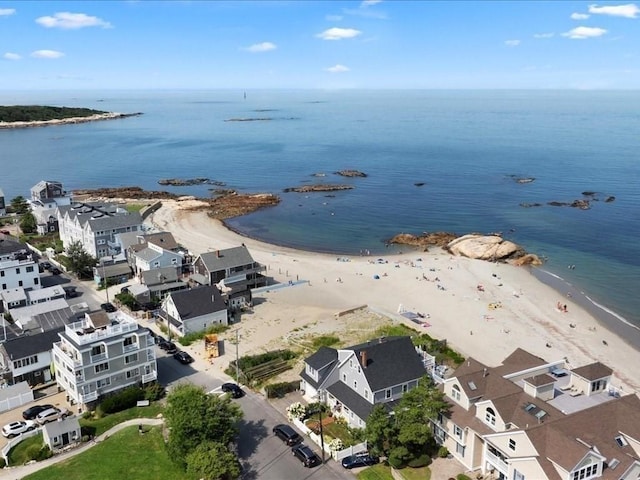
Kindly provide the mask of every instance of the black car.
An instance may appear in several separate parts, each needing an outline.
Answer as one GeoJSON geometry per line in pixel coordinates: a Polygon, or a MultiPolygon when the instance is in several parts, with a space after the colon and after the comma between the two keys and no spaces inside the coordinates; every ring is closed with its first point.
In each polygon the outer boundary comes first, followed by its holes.
{"type": "Polygon", "coordinates": [[[63,289],[65,293],[66,298],[73,298],[78,296],[79,292],[77,291],[77,287],[73,286],[63,286],[63,289]]]}
{"type": "Polygon", "coordinates": [[[112,303],[108,302],[100,305],[101,309],[106,312],[108,313],[112,313],[116,311],[117,309],[112,303]]]}
{"type": "Polygon", "coordinates": [[[166,351],[167,353],[172,354],[176,353],[178,351],[177,347],[174,343],[170,341],[165,341],[167,342],[162,342],[158,344],[159,348],[166,351]]]}
{"type": "Polygon", "coordinates": [[[294,445],[301,441],[302,439],[301,435],[296,432],[290,425],[280,424],[273,427],[273,433],[279,438],[283,441],[289,446],[294,445]]]}
{"type": "Polygon", "coordinates": [[[52,264],[50,262],[46,261],[45,261],[41,263],[41,266],[46,270],[50,270],[52,268],[52,264]]]}
{"type": "Polygon", "coordinates": [[[24,420],[34,420],[38,414],[44,411],[55,407],[49,404],[48,404],[44,405],[35,405],[23,411],[22,416],[24,420]]]}
{"type": "Polygon", "coordinates": [[[187,365],[185,364],[193,363],[194,361],[193,357],[186,352],[184,351],[178,351],[173,355],[176,360],[177,360],[181,363],[187,365]]]}
{"type": "Polygon", "coordinates": [[[360,453],[343,458],[341,463],[344,468],[349,469],[355,468],[375,465],[379,463],[379,457],[373,456],[366,453],[360,453]]]}
{"type": "Polygon", "coordinates": [[[52,267],[50,270],[51,274],[54,275],[60,275],[62,273],[61,270],[56,267],[52,267]]]}
{"type": "Polygon", "coordinates": [[[232,398],[239,398],[243,396],[244,394],[243,390],[236,384],[234,383],[224,383],[221,387],[223,392],[228,393],[230,394],[232,398]]]}
{"type": "Polygon", "coordinates": [[[309,447],[303,444],[301,444],[292,448],[293,455],[301,461],[305,467],[310,468],[320,464],[321,460],[315,452],[309,447]]]}

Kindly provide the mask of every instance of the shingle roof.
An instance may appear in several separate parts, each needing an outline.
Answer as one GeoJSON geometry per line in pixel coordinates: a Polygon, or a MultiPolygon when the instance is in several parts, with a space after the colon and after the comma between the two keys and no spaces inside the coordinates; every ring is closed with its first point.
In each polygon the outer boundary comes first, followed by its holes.
{"type": "Polygon", "coordinates": [[[337,399],[345,406],[351,410],[360,418],[366,421],[374,406],[342,382],[338,381],[327,388],[327,391],[337,399]]]}
{"type": "Polygon", "coordinates": [[[315,387],[317,387],[322,384],[325,379],[331,372],[337,363],[338,355],[337,350],[323,346],[315,353],[305,359],[305,363],[318,372],[318,379],[317,381],[305,373],[307,372],[303,369],[300,375],[303,378],[309,383],[315,387]]]}
{"type": "Polygon", "coordinates": [[[148,247],[147,247],[135,252],[135,256],[147,262],[150,262],[156,258],[160,257],[164,254],[148,247]]]}
{"type": "Polygon", "coordinates": [[[254,263],[253,259],[247,248],[244,246],[228,248],[214,252],[207,252],[200,255],[200,257],[209,272],[213,272],[227,269],[232,267],[254,263]]]}
{"type": "Polygon", "coordinates": [[[543,423],[552,421],[564,417],[563,413],[543,400],[537,399],[522,391],[494,398],[492,402],[503,421],[523,429],[543,423]]]}
{"type": "Polygon", "coordinates": [[[523,379],[525,380],[523,381],[533,386],[541,386],[550,384],[555,383],[556,379],[551,376],[547,374],[542,374],[534,376],[523,379]]]}
{"type": "Polygon", "coordinates": [[[421,360],[409,336],[399,336],[397,337],[382,337],[378,339],[341,350],[353,350],[359,362],[361,358],[361,352],[366,352],[366,368],[363,368],[363,372],[373,392],[420,378],[427,373],[421,360]]]}
{"type": "Polygon", "coordinates": [[[38,314],[32,317],[35,322],[45,331],[58,329],[68,324],[72,321],[75,321],[75,313],[68,307],[38,314]]]}
{"type": "Polygon", "coordinates": [[[168,232],[158,232],[144,235],[144,239],[149,243],[156,245],[168,250],[173,250],[179,248],[180,246],[176,241],[172,233],[168,232]]]}
{"type": "Polygon", "coordinates": [[[598,380],[611,375],[613,370],[600,362],[596,362],[591,364],[576,368],[571,370],[572,373],[577,375],[590,381],[598,380]]]}
{"type": "Polygon", "coordinates": [[[78,418],[74,416],[72,416],[60,421],[46,423],[43,427],[43,434],[48,438],[52,438],[56,436],[60,436],[65,433],[80,430],[80,426],[78,418]]]}
{"type": "Polygon", "coordinates": [[[508,394],[516,393],[521,391],[520,387],[496,373],[495,369],[486,369],[460,376],[456,376],[465,393],[469,398],[474,399],[481,398],[486,400],[496,398],[508,394]]]}
{"type": "Polygon", "coordinates": [[[216,287],[208,286],[203,286],[191,289],[174,292],[169,294],[174,303],[182,321],[221,311],[228,309],[220,293],[216,287]]]}
{"type": "Polygon", "coordinates": [[[500,376],[504,376],[508,374],[525,370],[538,366],[545,365],[547,362],[543,359],[528,352],[520,348],[519,347],[503,360],[502,365],[495,369],[500,376]]]}
{"type": "Polygon", "coordinates": [[[64,329],[56,329],[32,335],[26,335],[7,341],[2,345],[10,359],[16,360],[34,355],[51,350],[54,343],[60,340],[58,333],[64,329]]]}
{"type": "Polygon", "coordinates": [[[6,255],[24,250],[29,251],[27,245],[23,243],[17,241],[12,238],[8,237],[5,235],[3,239],[0,240],[0,255],[6,255]]]}
{"type": "Polygon", "coordinates": [[[169,266],[171,267],[166,267],[149,270],[141,272],[141,279],[142,283],[150,286],[167,282],[174,282],[178,280],[179,276],[178,271],[179,267],[175,266],[169,266]]]}

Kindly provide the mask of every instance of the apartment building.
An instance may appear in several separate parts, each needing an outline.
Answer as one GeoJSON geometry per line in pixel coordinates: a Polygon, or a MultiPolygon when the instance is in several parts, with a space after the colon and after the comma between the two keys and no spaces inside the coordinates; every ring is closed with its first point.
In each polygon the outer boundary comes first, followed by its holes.
{"type": "Polygon", "coordinates": [[[31,289],[38,289],[41,287],[40,280],[40,275],[38,265],[31,252],[26,245],[6,237],[0,240],[0,291],[18,288],[31,289]]]}

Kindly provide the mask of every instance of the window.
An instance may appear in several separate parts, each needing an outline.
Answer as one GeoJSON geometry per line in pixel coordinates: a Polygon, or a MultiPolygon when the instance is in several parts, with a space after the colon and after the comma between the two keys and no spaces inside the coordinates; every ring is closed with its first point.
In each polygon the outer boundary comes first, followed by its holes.
{"type": "Polygon", "coordinates": [[[592,478],[596,476],[598,472],[597,464],[592,464],[582,468],[579,470],[574,472],[572,478],[574,480],[584,480],[592,478]]]}
{"type": "Polygon", "coordinates": [[[625,438],[621,435],[616,437],[615,436],[615,440],[618,445],[618,446],[623,447],[628,445],[628,444],[625,438]]]}
{"type": "Polygon", "coordinates": [[[353,389],[357,391],[357,382],[358,381],[354,380],[353,385],[353,389]]]}
{"type": "Polygon", "coordinates": [[[521,473],[514,469],[513,480],[525,480],[525,478],[524,474],[521,473]]]}
{"type": "Polygon", "coordinates": [[[591,383],[591,388],[592,392],[596,392],[601,390],[605,388],[606,384],[606,382],[602,380],[596,380],[591,383]]]}
{"type": "Polygon", "coordinates": [[[126,337],[124,340],[124,344],[125,348],[127,346],[133,345],[137,343],[136,338],[137,337],[131,336],[130,337],[126,337]]]}
{"type": "Polygon", "coordinates": [[[37,278],[34,278],[34,284],[37,285],[39,284],[39,278],[35,277],[37,278]]]}
{"type": "Polygon", "coordinates": [[[403,384],[402,387],[402,392],[405,393],[408,391],[408,386],[407,384],[403,384]]]}
{"type": "Polygon", "coordinates": [[[458,443],[456,443],[456,453],[464,457],[465,453],[465,446],[458,443]]]}
{"type": "Polygon", "coordinates": [[[105,353],[105,345],[100,344],[102,345],[93,346],[91,351],[91,355],[94,356],[99,355],[105,353]]]}
{"type": "Polygon", "coordinates": [[[453,430],[454,436],[455,436],[461,439],[462,437],[463,432],[462,428],[457,425],[455,425],[453,426],[453,430]]]}
{"type": "Polygon", "coordinates": [[[177,265],[177,258],[172,258],[171,261],[172,265],[177,265]]]}
{"type": "Polygon", "coordinates": [[[345,384],[347,381],[347,377],[346,373],[343,373],[342,376],[342,380],[345,384]]]}
{"type": "Polygon", "coordinates": [[[516,447],[516,441],[513,439],[509,439],[508,444],[509,448],[513,451],[515,451],[516,447]]]}
{"type": "Polygon", "coordinates": [[[96,374],[101,372],[109,370],[109,366],[108,362],[106,362],[99,364],[95,365],[94,369],[96,374]]]}
{"type": "Polygon", "coordinates": [[[387,399],[391,398],[392,394],[391,389],[386,389],[385,394],[385,398],[387,399]]]}
{"type": "Polygon", "coordinates": [[[16,268],[16,274],[20,274],[20,268],[16,268]]]}
{"type": "Polygon", "coordinates": [[[27,267],[26,268],[26,272],[31,273],[34,271],[34,267],[33,266],[29,266],[27,267]]]}
{"type": "Polygon", "coordinates": [[[3,270],[1,271],[0,272],[0,277],[4,277],[5,275],[5,271],[3,270]]]}
{"type": "Polygon", "coordinates": [[[138,376],[139,376],[139,370],[137,367],[136,369],[130,370],[126,372],[126,377],[127,379],[134,378],[138,376]]]}
{"type": "Polygon", "coordinates": [[[15,369],[16,369],[24,367],[34,364],[38,363],[38,357],[39,356],[35,355],[33,356],[27,357],[13,362],[14,368],[15,369]]]}
{"type": "Polygon", "coordinates": [[[364,392],[364,398],[368,400],[370,394],[368,389],[365,389],[364,392]]]}
{"type": "Polygon", "coordinates": [[[352,358],[349,362],[350,369],[351,368],[355,367],[354,366],[352,358]]]}
{"type": "Polygon", "coordinates": [[[453,399],[459,402],[461,397],[461,395],[459,387],[456,383],[452,387],[452,395],[453,399]]]}
{"type": "Polygon", "coordinates": [[[485,422],[493,426],[495,426],[496,419],[494,410],[490,407],[486,409],[485,416],[485,422]]]}
{"type": "Polygon", "coordinates": [[[138,361],[138,354],[136,353],[133,354],[125,356],[125,364],[133,363],[138,361]]]}
{"type": "Polygon", "coordinates": [[[23,281],[21,280],[20,279],[18,283],[20,288],[21,287],[23,286],[23,281]]]}
{"type": "Polygon", "coordinates": [[[98,380],[96,384],[97,388],[100,388],[108,386],[112,383],[111,382],[110,378],[104,378],[106,379],[102,379],[98,380]]]}

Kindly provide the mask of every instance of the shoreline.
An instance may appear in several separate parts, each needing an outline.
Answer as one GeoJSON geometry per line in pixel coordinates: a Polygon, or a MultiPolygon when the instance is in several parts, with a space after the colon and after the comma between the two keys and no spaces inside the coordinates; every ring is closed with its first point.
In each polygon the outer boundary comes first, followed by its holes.
{"type": "Polygon", "coordinates": [[[245,244],[255,260],[267,266],[266,275],[285,286],[259,295],[260,301],[254,313],[243,328],[247,333],[241,348],[246,352],[264,349],[270,341],[284,337],[301,326],[327,334],[335,322],[335,313],[366,304],[370,311],[380,313],[439,339],[446,339],[453,348],[488,365],[497,365],[516,348],[520,347],[549,361],[567,359],[572,368],[599,361],[613,368],[616,381],[626,391],[640,390],[640,374],[633,366],[640,361],[640,353],[614,325],[595,315],[577,293],[566,298],[566,284],[557,289],[545,282],[535,269],[452,256],[444,251],[417,252],[368,256],[345,256],[307,251],[266,243],[234,231],[223,222],[208,217],[206,212],[189,210],[189,202],[163,201],[163,206],[148,219],[156,228],[172,232],[177,241],[196,254],[245,244]],[[398,313],[401,308],[426,315],[427,326],[419,326],[398,313]],[[568,304],[567,313],[557,309],[559,303],[568,304]]]}
{"type": "Polygon", "coordinates": [[[38,121],[0,122],[0,129],[15,129],[26,128],[43,127],[57,125],[63,125],[83,123],[87,123],[97,121],[119,119],[142,115],[142,112],[134,113],[126,113],[109,112],[102,114],[97,114],[84,117],[72,117],[61,119],[44,120],[38,121]]]}

